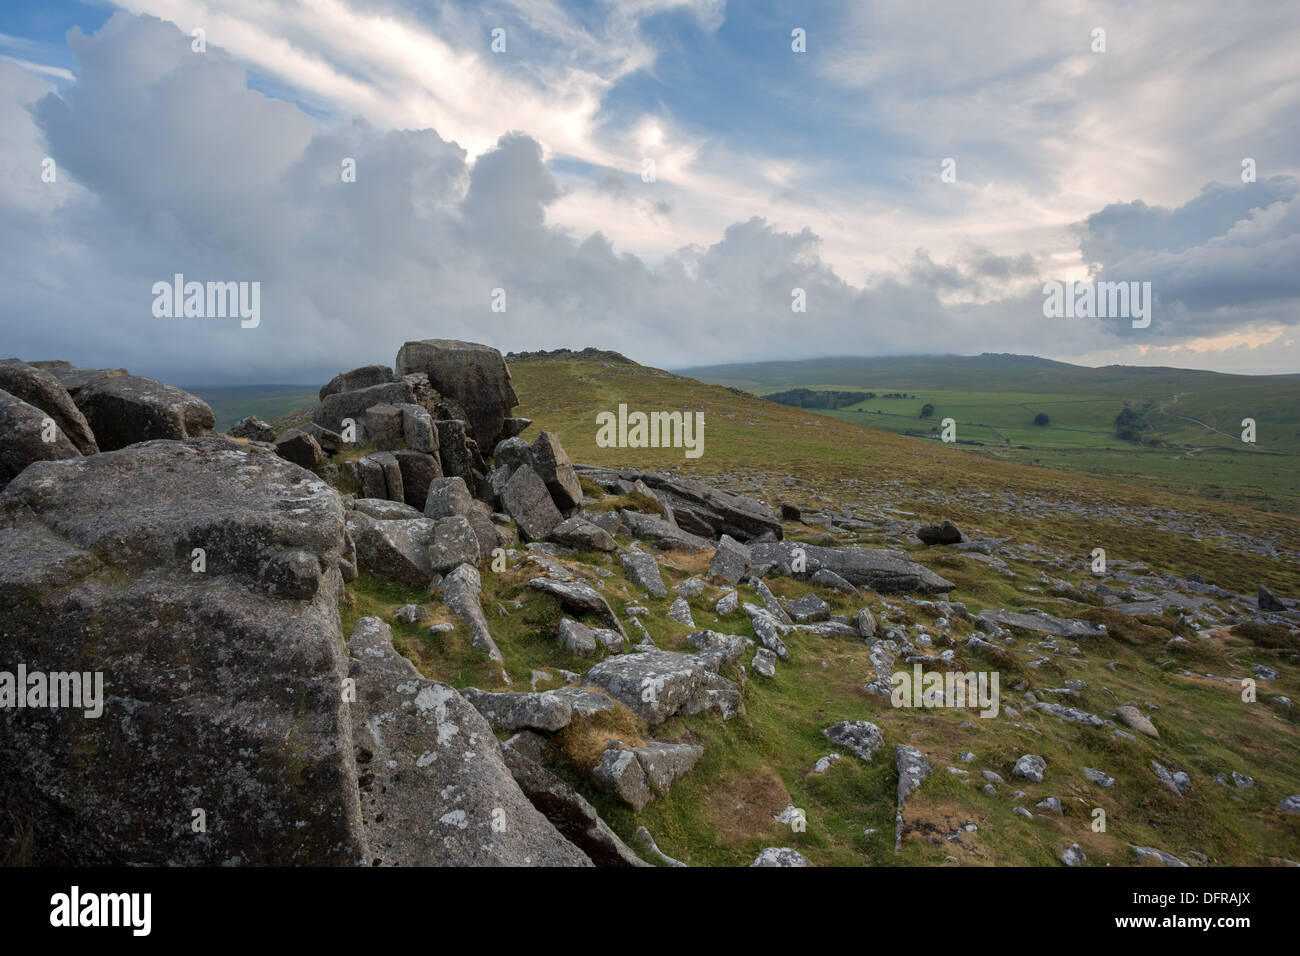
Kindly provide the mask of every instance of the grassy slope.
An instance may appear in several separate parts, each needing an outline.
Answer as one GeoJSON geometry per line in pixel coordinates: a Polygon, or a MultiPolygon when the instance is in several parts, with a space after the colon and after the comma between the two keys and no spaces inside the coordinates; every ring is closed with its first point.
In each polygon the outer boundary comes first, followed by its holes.
{"type": "MultiPolygon", "coordinates": [[[[897,710],[862,689],[873,673],[864,643],[793,634],[790,657],[771,682],[751,675],[745,694],[747,712],[726,723],[715,715],[672,719],[652,736],[703,742],[706,753],[694,770],[638,815],[599,792],[583,772],[608,736],[633,742],[652,733],[626,716],[614,725],[580,726],[560,737],[572,765],[565,772],[627,841],[645,823],[667,853],[695,865],[748,863],[764,845],[794,846],[819,865],[941,864],[951,853],[967,863],[1054,865],[1062,847],[1077,841],[1095,864],[1130,864],[1129,842],[1175,852],[1204,851],[1215,863],[1259,865],[1276,856],[1300,858],[1300,822],[1271,808],[1296,789],[1300,733],[1294,716],[1276,704],[1243,705],[1232,685],[1177,676],[1180,669],[1235,676],[1284,657],[1229,635],[1182,653],[1165,651],[1164,642],[1187,628],[1169,617],[1139,623],[1098,608],[1084,614],[1108,622],[1112,637],[1088,646],[1082,660],[1060,658],[1031,672],[1019,656],[984,659],[963,651],[969,667],[1001,670],[1004,694],[1021,678],[1039,690],[1081,676],[1089,685],[1081,699],[1061,702],[1103,713],[1132,698],[1150,707],[1163,739],[1130,745],[1052,718],[982,720],[962,711],[897,710]],[[969,819],[980,827],[957,844],[913,840],[893,855],[894,743],[908,740],[928,753],[936,768],[910,806],[909,821],[950,833],[969,819]],[[868,764],[847,755],[823,776],[808,773],[817,758],[838,750],[819,731],[839,719],[870,719],[883,727],[887,746],[868,764]],[[977,756],[964,770],[994,769],[1009,781],[994,798],[944,768],[966,749],[977,756]],[[1044,785],[1020,783],[1028,797],[1012,800],[1011,763],[1026,751],[1043,755],[1050,766],[1044,785]],[[1161,788],[1147,766],[1150,758],[1192,774],[1196,789],[1185,799],[1161,788]],[[1054,794],[1065,804],[1065,815],[1026,821],[1010,812],[1054,794]],[[1227,790],[1209,782],[1214,772],[1247,771],[1258,781],[1254,791],[1227,790]],[[798,834],[770,818],[790,803],[806,811],[807,831],[798,834]],[[1101,768],[1119,780],[1111,791],[1086,783],[1083,766],[1101,768]],[[1093,833],[1091,806],[1108,812],[1108,832],[1093,833]]],[[[1206,514],[1208,520],[1238,529],[1273,530],[1290,549],[1300,544],[1298,522],[1225,504],[1195,502],[1161,492],[969,456],[943,446],[917,442],[648,369],[577,361],[534,361],[512,366],[523,413],[559,435],[575,461],[660,467],[702,473],[801,474],[835,500],[841,479],[866,479],[865,495],[885,487],[897,507],[928,511],[927,488],[950,494],[947,515],[965,521],[962,490],[1014,489],[1020,495],[1064,496],[1206,514]],[[661,452],[596,448],[594,415],[623,401],[639,409],[701,409],[707,414],[705,456],[693,462],[661,452]]],[[[1292,594],[1300,583],[1295,567],[1104,520],[1044,521],[1025,509],[979,513],[980,530],[1089,551],[1095,545],[1161,570],[1198,571],[1226,587],[1251,588],[1261,578],[1292,594]]],[[[484,605],[516,690],[527,688],[533,668],[584,670],[590,663],[560,650],[552,639],[559,614],[550,600],[526,590],[529,567],[484,576],[484,605]]],[[[1011,561],[1014,576],[999,575],[964,558],[917,555],[959,585],[952,597],[972,607],[1043,605],[1036,566],[1011,561]]],[[[396,626],[399,643],[426,673],[459,686],[508,689],[470,646],[463,628],[433,639],[421,628],[396,626]]],[[[646,599],[625,583],[613,558],[588,553],[579,560],[616,571],[603,585],[616,610],[631,600],[651,607],[650,630],[659,646],[684,650],[687,628],[664,617],[669,600],[646,599]]],[[[429,602],[426,595],[363,579],[350,589],[345,628],[364,613],[390,614],[404,602],[429,602]]],[[[753,636],[743,614],[716,621],[713,590],[691,602],[697,625],[753,636]]],[[[662,555],[668,587],[705,568],[700,556],[662,555]]],[[[826,594],[836,613],[882,604],[875,595],[852,599],[826,594]]],[[[1289,665],[1268,692],[1300,697],[1300,687],[1289,665]]],[[[772,585],[779,595],[798,596],[808,586],[779,578],[772,585]]],[[[794,536],[823,530],[786,525],[794,536]]],[[[933,620],[910,610],[909,620],[933,620]]]]}

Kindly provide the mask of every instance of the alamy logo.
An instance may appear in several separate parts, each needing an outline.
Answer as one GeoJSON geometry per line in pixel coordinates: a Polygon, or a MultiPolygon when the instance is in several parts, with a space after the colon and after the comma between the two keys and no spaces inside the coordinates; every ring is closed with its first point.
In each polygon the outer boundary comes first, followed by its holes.
{"type": "Polygon", "coordinates": [[[891,704],[895,707],[935,708],[940,707],[965,708],[978,705],[980,718],[996,717],[999,711],[999,672],[949,672],[924,671],[919,661],[914,667],[912,675],[904,671],[895,672],[891,678],[891,704]]]}
{"type": "Polygon", "coordinates": [[[56,893],[51,898],[50,925],[56,927],[65,928],[88,927],[130,927],[136,937],[147,936],[151,933],[151,893],[82,893],[77,885],[73,885],[68,893],[56,893]]]}
{"type": "Polygon", "coordinates": [[[1129,318],[1133,328],[1146,328],[1150,326],[1152,311],[1151,281],[1077,283],[1073,280],[1062,281],[1049,281],[1042,286],[1044,298],[1043,313],[1046,318],[1129,318]]]}
{"type": "Polygon", "coordinates": [[[101,716],[103,709],[103,673],[56,672],[28,671],[25,664],[19,664],[16,672],[0,671],[0,709],[82,709],[84,717],[93,719],[101,716]]]}
{"type": "Polygon", "coordinates": [[[703,454],[704,412],[628,412],[627,405],[620,403],[617,413],[607,410],[596,415],[597,430],[596,443],[600,448],[685,448],[685,458],[699,458],[703,454]]]}
{"type": "Polygon", "coordinates": [[[241,318],[241,328],[256,328],[260,323],[260,281],[201,282],[184,280],[183,274],[176,273],[171,283],[160,281],[153,284],[151,293],[155,296],[152,308],[153,316],[160,318],[241,318]]]}

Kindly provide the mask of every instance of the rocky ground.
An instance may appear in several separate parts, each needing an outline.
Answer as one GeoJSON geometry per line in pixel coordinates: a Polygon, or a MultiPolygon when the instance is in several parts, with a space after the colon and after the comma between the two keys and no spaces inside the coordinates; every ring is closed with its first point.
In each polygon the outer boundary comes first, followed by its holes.
{"type": "Polygon", "coordinates": [[[809,477],[751,468],[693,477],[655,469],[574,464],[556,434],[518,416],[510,368],[495,349],[432,339],[403,345],[394,364],[346,371],[320,389],[320,403],[290,429],[249,418],[217,437],[207,405],[177,388],[115,370],[84,370],[59,362],[0,362],[0,669],[103,672],[106,698],[102,718],[71,710],[0,709],[0,833],[10,862],[70,863],[452,865],[1163,864],[1290,864],[1300,858],[1300,763],[1293,695],[1300,689],[1300,605],[1262,585],[1250,592],[1131,560],[1095,558],[1062,535],[1006,535],[994,515],[1031,512],[1041,521],[1124,524],[1254,558],[1295,565],[1294,536],[1250,531],[1191,512],[978,485],[960,489],[961,526],[949,521],[955,492],[906,490],[890,477],[809,477]],[[998,706],[896,707],[894,674],[997,674],[998,706]]]}

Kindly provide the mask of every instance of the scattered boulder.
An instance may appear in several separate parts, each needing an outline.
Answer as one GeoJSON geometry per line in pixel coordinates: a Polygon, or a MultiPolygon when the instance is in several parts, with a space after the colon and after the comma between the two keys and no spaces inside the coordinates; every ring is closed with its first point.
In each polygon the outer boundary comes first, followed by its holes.
{"type": "Polygon", "coordinates": [[[590,585],[582,581],[565,582],[549,578],[533,578],[528,583],[528,587],[550,594],[558,599],[562,607],[573,613],[593,613],[601,616],[618,632],[626,636],[617,618],[605,598],[590,585]]]}
{"type": "Polygon", "coordinates": [[[976,614],[976,621],[988,621],[1002,627],[1012,627],[1071,639],[1097,637],[1107,634],[1105,625],[1079,620],[1062,618],[1042,613],[1035,614],[1014,612],[1003,609],[987,609],[976,614]]]}
{"type": "Polygon", "coordinates": [[[545,484],[554,502],[562,513],[568,513],[581,506],[583,495],[577,474],[557,437],[552,432],[542,431],[531,446],[532,467],[545,484]]]}
{"type": "Polygon", "coordinates": [[[1120,721],[1130,728],[1136,731],[1154,739],[1159,739],[1159,732],[1152,722],[1133,705],[1124,705],[1116,709],[1116,714],[1120,721]]]}
{"type": "Polygon", "coordinates": [[[597,525],[580,517],[573,517],[564,520],[553,528],[549,536],[552,541],[582,550],[592,550],[606,552],[614,552],[618,546],[611,534],[597,525]]]}
{"type": "Polygon", "coordinates": [[[877,725],[867,721],[841,721],[822,731],[823,735],[832,741],[844,747],[865,761],[870,761],[875,751],[884,745],[883,733],[877,725]]]}
{"type": "Polygon", "coordinates": [[[1082,850],[1077,843],[1069,846],[1062,851],[1060,858],[1063,864],[1069,867],[1079,866],[1085,863],[1087,858],[1082,850]]]}
{"type": "Polygon", "coordinates": [[[829,605],[818,595],[810,593],[798,599],[784,604],[785,609],[793,621],[800,624],[806,624],[818,621],[826,621],[829,617],[829,605]]]}
{"type": "Polygon", "coordinates": [[[472,527],[467,519],[458,515],[454,515],[434,521],[434,533],[429,556],[431,570],[442,573],[449,571],[461,565],[473,565],[478,562],[480,555],[479,543],[472,527]]]}
{"type": "Polygon", "coordinates": [[[853,585],[868,587],[880,593],[915,591],[932,594],[950,591],[957,586],[897,551],[851,547],[841,548],[781,541],[750,544],[753,564],[768,564],[789,569],[794,566],[795,548],[803,550],[809,575],[824,567],[834,572],[853,585]]]}
{"type": "Polygon", "coordinates": [[[273,426],[254,416],[248,416],[239,421],[226,432],[228,436],[262,442],[271,443],[275,441],[276,435],[273,426]]]}
{"type": "Polygon", "coordinates": [[[1029,754],[1019,757],[1012,770],[1012,775],[1017,778],[1026,779],[1036,783],[1043,782],[1046,766],[1046,762],[1041,756],[1029,754]]]}
{"type": "Polygon", "coordinates": [[[938,524],[923,525],[916,532],[917,538],[927,545],[944,545],[960,543],[963,539],[962,534],[955,524],[946,519],[938,524]]]}
{"type": "Polygon", "coordinates": [[[619,557],[628,580],[633,584],[646,589],[654,597],[666,597],[667,590],[662,578],[659,566],[654,557],[642,551],[633,549],[621,551],[619,557]]]}
{"type": "Polygon", "coordinates": [[[703,754],[703,747],[686,743],[671,743],[659,741],[652,741],[633,750],[641,765],[647,781],[655,791],[666,793],[675,781],[690,771],[703,754]]]}
{"type": "Polygon", "coordinates": [[[752,669],[761,676],[772,679],[775,675],[776,663],[776,656],[774,652],[766,648],[758,648],[751,663],[752,669]]]}
{"type": "Polygon", "coordinates": [[[491,659],[500,662],[502,656],[488,628],[481,604],[481,579],[477,568],[470,563],[460,565],[444,578],[442,585],[444,601],[470,628],[472,645],[491,659]]]}
{"type": "Polygon", "coordinates": [[[1260,585],[1258,591],[1258,606],[1261,611],[1274,612],[1282,612],[1286,610],[1286,606],[1264,585],[1260,585]]]}
{"type": "Polygon", "coordinates": [[[557,637],[562,645],[572,653],[582,656],[591,656],[595,654],[598,644],[594,631],[580,622],[567,618],[562,618],[558,627],[557,637]]]}
{"type": "Polygon", "coordinates": [[[809,861],[794,849],[784,847],[780,848],[769,847],[762,850],[750,866],[755,867],[811,867],[809,861]]]}

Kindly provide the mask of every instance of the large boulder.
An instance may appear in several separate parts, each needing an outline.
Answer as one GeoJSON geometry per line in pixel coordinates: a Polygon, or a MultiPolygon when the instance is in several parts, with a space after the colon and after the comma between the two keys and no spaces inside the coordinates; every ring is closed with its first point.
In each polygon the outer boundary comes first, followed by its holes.
{"type": "Polygon", "coordinates": [[[4,391],[0,391],[0,491],[32,463],[38,461],[47,461],[80,457],[81,453],[56,424],[47,429],[46,422],[49,416],[42,410],[4,391]],[[55,440],[48,442],[44,440],[47,435],[55,440]]]}
{"type": "Polygon", "coordinates": [[[55,376],[46,370],[13,359],[0,361],[0,389],[45,412],[82,455],[97,454],[99,449],[89,424],[67,391],[55,376]]]}
{"type": "Polygon", "coordinates": [[[296,429],[289,429],[274,439],[274,445],[279,456],[308,470],[317,468],[325,462],[325,454],[314,437],[304,431],[296,429]]]}
{"type": "Polygon", "coordinates": [[[435,521],[421,517],[392,520],[377,520],[359,510],[348,510],[346,518],[347,530],[354,540],[359,569],[383,580],[413,588],[423,588],[428,585],[433,572],[431,549],[435,533],[435,521]]]}
{"type": "Polygon", "coordinates": [[[721,490],[705,482],[664,472],[639,472],[624,468],[619,474],[627,481],[641,480],[655,492],[657,497],[670,509],[676,523],[682,530],[711,539],[725,533],[743,543],[768,535],[780,541],[783,534],[780,518],[769,507],[754,499],[721,490]]]}
{"type": "Polygon", "coordinates": [[[398,352],[396,366],[398,375],[425,373],[432,387],[464,408],[473,438],[481,448],[492,449],[504,436],[504,423],[511,409],[518,404],[508,368],[500,352],[488,346],[449,339],[432,339],[405,343],[398,352]]]}
{"type": "Polygon", "coordinates": [[[368,865],[415,866],[590,866],[589,857],[567,840],[524,794],[505,764],[500,744],[485,719],[451,686],[423,678],[410,661],[394,650],[390,629],[376,617],[359,619],[348,646],[358,702],[353,705],[353,729],[360,796],[360,819],[368,841],[368,865]]]}
{"type": "Polygon", "coordinates": [[[0,497],[0,659],[24,663],[30,672],[93,672],[102,683],[99,715],[87,718],[82,708],[0,709],[0,805],[31,830],[30,861],[39,865],[361,864],[367,860],[347,706],[340,691],[347,669],[337,612],[346,547],[343,501],[333,489],[266,449],[220,438],[152,442],[105,454],[30,466],[0,497]],[[206,567],[198,572],[193,549],[203,549],[206,567]],[[201,809],[207,830],[190,829],[201,809]]]}
{"type": "Polygon", "coordinates": [[[226,431],[226,436],[270,443],[275,441],[276,435],[273,426],[255,416],[246,416],[226,431]]]}
{"type": "Polygon", "coordinates": [[[181,440],[212,435],[215,422],[214,414],[206,402],[179,388],[139,375],[101,376],[83,387],[76,396],[76,403],[90,425],[100,449],[104,451],[116,450],[135,443],[158,439],[181,440]]]}

